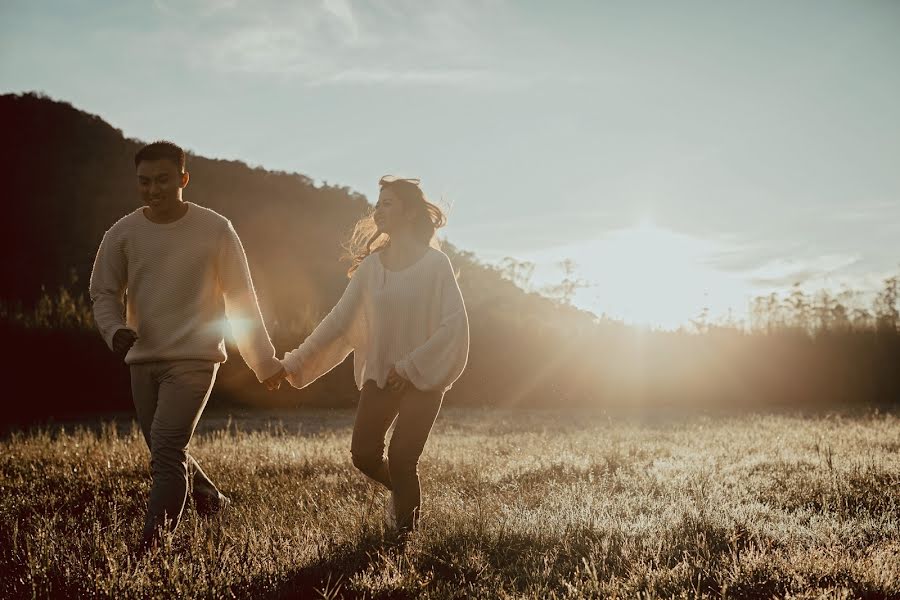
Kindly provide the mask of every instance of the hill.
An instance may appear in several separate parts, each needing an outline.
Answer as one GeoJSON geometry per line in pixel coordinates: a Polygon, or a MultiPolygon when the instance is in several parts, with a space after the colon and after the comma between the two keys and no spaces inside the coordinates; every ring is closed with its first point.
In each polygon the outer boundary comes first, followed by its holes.
{"type": "MultiPolygon", "coordinates": [[[[0,148],[0,158],[9,170],[4,192],[7,214],[0,224],[0,250],[5,258],[0,269],[0,301],[9,306],[34,307],[45,293],[64,287],[83,297],[96,250],[107,227],[140,205],[134,177],[133,155],[144,142],[131,139],[99,117],[36,94],[0,96],[0,127],[5,133],[5,142],[0,148]]],[[[332,306],[347,283],[341,244],[357,219],[371,207],[365,197],[344,187],[314,185],[312,178],[294,173],[274,172],[235,161],[216,160],[188,153],[191,182],[184,198],[224,214],[232,221],[245,246],[265,318],[279,350],[294,348],[332,306]]],[[[555,321],[560,312],[588,327],[595,317],[535,294],[527,294],[505,278],[502,270],[480,263],[474,255],[443,244],[458,272],[472,322],[472,364],[490,366],[492,375],[470,367],[467,379],[483,382],[469,395],[484,400],[518,372],[520,365],[512,364],[508,377],[498,369],[510,331],[504,331],[504,322],[518,327],[555,321]]],[[[227,383],[236,378],[235,388],[249,388],[246,368],[237,376],[232,364],[219,375],[227,383]]],[[[42,341],[42,347],[56,343],[57,331],[42,341]]],[[[351,388],[341,385],[341,398],[353,393],[351,388]]],[[[103,348],[95,349],[99,361],[103,348]]]]}
{"type": "MultiPolygon", "coordinates": [[[[99,118],[64,104],[34,95],[0,95],[0,125],[5,133],[0,155],[9,176],[5,189],[7,217],[0,226],[0,248],[5,259],[0,270],[0,298],[35,302],[43,285],[50,288],[88,279],[93,258],[103,233],[114,221],[140,206],[134,176],[133,155],[143,142],[125,138],[121,132],[99,118]]],[[[341,187],[316,187],[307,176],[252,168],[243,163],[190,155],[187,163],[193,179],[184,197],[228,216],[244,241],[260,291],[271,292],[270,305],[280,308],[283,301],[295,304],[298,298],[317,306],[331,300],[343,286],[343,267],[336,261],[344,232],[367,207],[366,198],[341,187]],[[268,284],[279,276],[279,286],[268,284]]]]}
{"type": "MultiPolygon", "coordinates": [[[[471,340],[469,367],[445,399],[452,403],[517,406],[584,406],[654,418],[693,411],[847,409],[896,406],[900,398],[900,276],[887,279],[871,310],[853,304],[853,294],[805,296],[798,288],[785,297],[769,296],[753,303],[751,326],[694,322],[690,330],[648,333],[570,306],[572,280],[563,280],[553,298],[526,292],[528,265],[509,259],[501,268],[487,264],[447,242],[443,245],[457,271],[470,318],[471,340]]],[[[94,255],[106,228],[139,205],[132,157],[142,142],[130,139],[98,117],[36,94],[0,96],[0,125],[5,134],[0,156],[7,169],[3,191],[5,217],[0,223],[0,332],[8,349],[2,368],[11,386],[25,384],[2,419],[77,415],[89,410],[131,407],[127,369],[109,353],[92,326],[85,291],[94,255]],[[47,381],[55,384],[37,396],[28,384],[47,381]]],[[[279,353],[296,347],[335,303],[347,283],[340,244],[357,218],[371,208],[365,196],[341,186],[316,186],[308,176],[250,167],[244,163],[188,155],[192,180],[185,197],[231,218],[244,243],[269,330],[279,353]]],[[[305,390],[266,393],[232,349],[232,357],[221,370],[212,403],[351,405],[356,397],[349,361],[305,390]]],[[[666,290],[659,289],[658,302],[666,302],[666,290]]]]}

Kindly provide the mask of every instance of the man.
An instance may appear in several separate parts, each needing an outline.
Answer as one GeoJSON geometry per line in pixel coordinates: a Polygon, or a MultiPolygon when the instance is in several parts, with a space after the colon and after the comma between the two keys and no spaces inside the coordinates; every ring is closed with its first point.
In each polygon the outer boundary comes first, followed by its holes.
{"type": "Polygon", "coordinates": [[[141,545],[141,552],[154,543],[164,522],[173,530],[178,523],[189,491],[201,516],[217,513],[230,503],[188,453],[188,445],[214,383],[219,364],[226,359],[224,336],[227,315],[240,353],[261,382],[281,370],[261,316],[243,247],[229,220],[211,210],[183,200],[182,193],[189,181],[183,149],[165,140],[142,147],[135,156],[138,187],[145,206],[120,219],[105,233],[95,260],[89,288],[95,320],[104,340],[130,367],[133,399],[140,425],[151,454],[152,485],[141,545]]]}

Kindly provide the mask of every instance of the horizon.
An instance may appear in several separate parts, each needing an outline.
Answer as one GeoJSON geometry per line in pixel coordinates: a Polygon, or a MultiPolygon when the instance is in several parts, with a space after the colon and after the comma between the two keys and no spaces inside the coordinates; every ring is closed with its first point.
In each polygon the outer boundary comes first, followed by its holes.
{"type": "Polygon", "coordinates": [[[562,279],[561,260],[575,261],[574,277],[588,282],[572,299],[577,306],[635,324],[674,329],[708,308],[712,317],[745,314],[751,298],[801,283],[804,289],[874,289],[899,267],[895,241],[900,230],[900,182],[895,167],[900,156],[900,76],[890,59],[900,56],[900,5],[879,2],[850,6],[835,2],[762,3],[752,9],[701,2],[638,8],[599,4],[548,12],[541,5],[464,2],[450,6],[410,4],[401,11],[336,1],[295,7],[272,2],[250,11],[236,3],[191,3],[176,15],[170,4],[157,0],[152,8],[126,5],[107,10],[10,4],[1,9],[0,75],[3,93],[39,92],[99,116],[132,139],[170,138],[195,154],[304,174],[318,184],[346,186],[372,199],[378,177],[387,172],[421,177],[426,194],[452,205],[446,239],[494,265],[507,256],[535,263],[533,285],[538,289],[562,279]],[[168,63],[145,49],[157,42],[185,59],[168,63]],[[425,35],[420,39],[397,23],[400,16],[425,35]],[[178,89],[178,103],[166,93],[178,89]]]}

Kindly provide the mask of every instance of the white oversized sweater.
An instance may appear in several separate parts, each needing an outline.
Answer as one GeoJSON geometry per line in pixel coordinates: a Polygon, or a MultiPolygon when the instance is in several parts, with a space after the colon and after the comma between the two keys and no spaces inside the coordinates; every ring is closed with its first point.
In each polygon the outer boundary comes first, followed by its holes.
{"type": "Polygon", "coordinates": [[[461,374],[467,362],[469,339],[468,320],[462,297],[448,257],[439,250],[431,248],[413,265],[397,272],[385,269],[377,252],[363,260],[335,307],[297,349],[286,354],[282,361],[290,383],[298,389],[306,386],[342,362],[353,351],[356,386],[361,389],[366,381],[372,380],[383,389],[391,367],[421,391],[446,391],[461,374]]]}
{"type": "Polygon", "coordinates": [[[281,367],[267,333],[258,305],[243,247],[229,220],[210,209],[188,202],[186,214],[172,223],[158,224],[147,219],[141,208],[120,219],[105,233],[95,260],[89,287],[95,321],[110,349],[115,332],[123,327],[136,331],[138,338],[125,357],[126,363],[195,359],[223,362],[227,358],[224,337],[229,322],[240,353],[260,381],[275,374],[281,367]]]}

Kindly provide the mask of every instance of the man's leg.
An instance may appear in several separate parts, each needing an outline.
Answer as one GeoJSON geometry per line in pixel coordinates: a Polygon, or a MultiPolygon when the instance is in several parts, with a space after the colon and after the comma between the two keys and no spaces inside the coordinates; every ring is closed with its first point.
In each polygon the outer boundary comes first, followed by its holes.
{"type": "Polygon", "coordinates": [[[157,405],[158,384],[155,367],[159,363],[142,363],[130,365],[132,395],[138,422],[149,450],[151,442],[150,432],[157,405]]]}
{"type": "Polygon", "coordinates": [[[167,518],[172,529],[178,524],[189,488],[189,457],[187,449],[197,423],[208,399],[219,364],[207,361],[173,361],[158,364],[158,386],[157,404],[150,429],[151,469],[153,478],[147,519],[144,532],[145,539],[152,538],[167,518]]]}
{"type": "Polygon", "coordinates": [[[416,526],[418,518],[421,498],[418,471],[418,462],[441,406],[443,394],[439,392],[422,392],[410,385],[403,393],[400,403],[399,412],[388,452],[388,466],[394,494],[398,528],[402,531],[412,531],[416,526]]]}
{"type": "MultiPolygon", "coordinates": [[[[228,500],[219,490],[203,470],[196,459],[188,452],[189,492],[194,499],[196,508],[201,515],[208,515],[218,512],[228,500]]],[[[207,397],[214,386],[219,364],[216,364],[209,386],[207,397]]]]}
{"type": "MultiPolygon", "coordinates": [[[[159,363],[140,363],[130,365],[131,384],[133,400],[139,425],[148,448],[151,449],[151,428],[156,411],[159,385],[157,379],[159,363]]],[[[141,552],[147,549],[156,536],[152,531],[148,531],[148,524],[150,520],[150,511],[149,505],[141,543],[141,552]]],[[[151,451],[151,464],[152,462],[152,449],[151,451]]]]}
{"type": "Polygon", "coordinates": [[[378,388],[374,381],[367,381],[364,385],[361,393],[352,435],[351,452],[353,463],[361,472],[390,489],[392,485],[387,463],[384,457],[385,436],[387,431],[397,414],[398,407],[397,396],[389,391],[378,388]]]}

